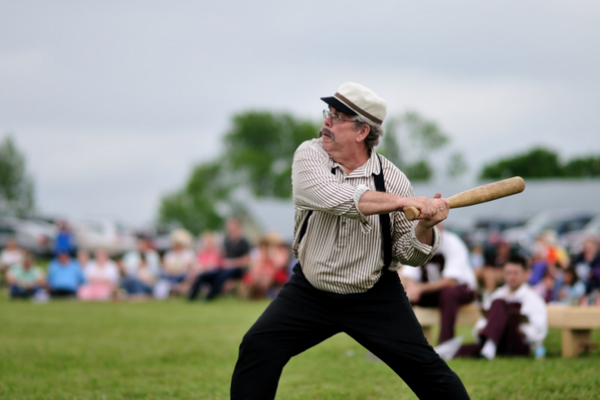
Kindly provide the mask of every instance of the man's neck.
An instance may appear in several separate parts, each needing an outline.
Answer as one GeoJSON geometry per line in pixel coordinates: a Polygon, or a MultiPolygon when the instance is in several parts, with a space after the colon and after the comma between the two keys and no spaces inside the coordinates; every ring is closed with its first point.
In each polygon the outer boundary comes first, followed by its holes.
{"type": "Polygon", "coordinates": [[[333,159],[343,167],[347,174],[349,174],[366,163],[370,157],[369,153],[366,149],[362,148],[358,148],[357,150],[349,154],[345,154],[344,156],[339,156],[333,159]]]}

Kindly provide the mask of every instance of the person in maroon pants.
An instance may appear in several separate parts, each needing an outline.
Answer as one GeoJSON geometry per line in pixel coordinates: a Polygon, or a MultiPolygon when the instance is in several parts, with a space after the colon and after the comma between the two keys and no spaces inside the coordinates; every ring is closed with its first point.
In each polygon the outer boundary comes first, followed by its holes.
{"type": "Polygon", "coordinates": [[[456,319],[460,305],[471,303],[475,300],[476,278],[469,262],[468,249],[462,240],[455,234],[442,228],[442,238],[440,247],[433,258],[427,263],[420,267],[403,266],[401,277],[408,297],[412,304],[424,307],[439,307],[441,315],[441,325],[438,344],[445,343],[454,337],[454,330],[456,319]]]}
{"type": "MultiPolygon", "coordinates": [[[[455,357],[484,357],[491,360],[497,355],[528,356],[532,348],[541,344],[547,333],[547,314],[545,302],[527,283],[528,275],[526,260],[519,256],[512,256],[503,268],[506,284],[494,292],[484,306],[486,316],[477,322],[473,332],[478,341],[474,344],[461,345],[456,352],[455,357]]],[[[444,359],[452,358],[452,349],[446,349],[449,354],[440,354],[444,359]]]]}

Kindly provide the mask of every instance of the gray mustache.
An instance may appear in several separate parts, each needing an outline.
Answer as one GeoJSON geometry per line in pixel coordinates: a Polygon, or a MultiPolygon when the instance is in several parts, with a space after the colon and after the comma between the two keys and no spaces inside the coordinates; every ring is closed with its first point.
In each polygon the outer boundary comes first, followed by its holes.
{"type": "Polygon", "coordinates": [[[335,138],[333,132],[332,132],[328,129],[324,127],[320,130],[319,135],[320,137],[324,135],[328,136],[329,137],[335,142],[335,138]]]}

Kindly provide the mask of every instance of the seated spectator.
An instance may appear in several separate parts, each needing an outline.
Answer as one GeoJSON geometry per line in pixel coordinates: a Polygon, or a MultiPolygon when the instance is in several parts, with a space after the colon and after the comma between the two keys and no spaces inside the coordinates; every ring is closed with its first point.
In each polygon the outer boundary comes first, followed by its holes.
{"type": "Polygon", "coordinates": [[[48,268],[47,281],[50,292],[50,296],[55,298],[64,297],[72,297],[76,296],[78,288],[85,282],[85,279],[82,271],[77,261],[73,260],[68,252],[61,252],[50,263],[48,268]]]}
{"type": "MultiPolygon", "coordinates": [[[[482,268],[475,268],[475,273],[478,281],[483,285],[485,290],[484,297],[485,298],[494,291],[497,287],[503,283],[503,275],[502,268],[510,256],[511,250],[509,243],[504,241],[499,241],[493,250],[493,251],[483,256],[484,264],[482,268]]],[[[481,255],[480,257],[478,262],[481,262],[481,255]]]]}
{"type": "Polygon", "coordinates": [[[163,299],[168,297],[170,293],[181,293],[185,285],[182,285],[186,280],[188,276],[193,269],[195,261],[195,255],[191,248],[192,242],[192,238],[189,232],[185,230],[177,230],[171,235],[172,249],[164,255],[160,277],[160,279],[155,286],[154,291],[154,296],[159,299],[163,299]]]}
{"type": "Polygon", "coordinates": [[[217,235],[213,232],[206,232],[201,235],[196,261],[186,279],[179,287],[181,290],[189,293],[197,278],[202,274],[217,271],[223,267],[223,253],[217,242],[217,235]]]}
{"type": "Polygon", "coordinates": [[[109,300],[112,296],[117,288],[119,283],[119,273],[117,265],[109,258],[108,253],[104,250],[98,249],[95,254],[95,259],[86,266],[83,271],[86,283],[78,288],[78,298],[85,301],[100,300],[109,300]]]}
{"type": "Polygon", "coordinates": [[[204,299],[211,300],[215,298],[220,294],[225,283],[230,279],[241,279],[248,267],[250,259],[250,243],[243,237],[240,224],[236,219],[230,219],[227,223],[227,235],[224,241],[224,253],[223,268],[203,273],[197,277],[188,294],[188,300],[193,301],[198,295],[202,287],[206,285],[210,286],[210,290],[204,299]]]}
{"type": "Polygon", "coordinates": [[[4,272],[8,270],[8,268],[15,264],[21,264],[23,261],[23,254],[21,249],[19,248],[15,239],[11,237],[7,241],[5,249],[0,252],[0,274],[4,274],[4,272]]]}
{"type": "MultiPolygon", "coordinates": [[[[478,270],[484,267],[486,263],[486,261],[483,246],[479,245],[473,245],[470,251],[470,264],[473,269],[478,270]]],[[[477,270],[476,272],[476,276],[478,275],[477,270]]]]}
{"type": "Polygon", "coordinates": [[[239,290],[240,295],[245,298],[256,299],[260,299],[266,297],[268,290],[273,286],[276,271],[275,264],[271,257],[270,250],[272,244],[267,235],[259,239],[257,251],[251,257],[250,268],[243,278],[239,290]]]}
{"type": "Polygon", "coordinates": [[[558,289],[558,296],[557,301],[564,304],[578,305],[586,292],[586,287],[584,283],[580,281],[576,272],[575,268],[572,266],[565,270],[563,274],[562,283],[558,289]]]}
{"type": "Polygon", "coordinates": [[[548,262],[547,255],[548,250],[546,245],[540,240],[536,240],[533,246],[533,251],[531,263],[531,270],[528,281],[529,285],[533,287],[542,281],[545,275],[550,274],[547,271],[550,267],[548,262]]]}
{"type": "Polygon", "coordinates": [[[476,280],[474,273],[469,263],[468,250],[463,241],[455,234],[441,228],[441,244],[437,252],[429,262],[421,267],[403,266],[401,276],[408,298],[413,304],[425,307],[439,307],[441,316],[441,327],[439,337],[439,343],[444,343],[454,337],[454,326],[460,305],[471,303],[475,300],[476,280]]]}
{"type": "Polygon", "coordinates": [[[588,237],[584,242],[582,252],[574,258],[573,263],[578,277],[586,286],[586,293],[588,294],[600,288],[600,258],[599,243],[592,237],[588,237]]]}
{"type": "Polygon", "coordinates": [[[160,275],[160,258],[158,254],[152,247],[147,238],[140,238],[138,244],[138,249],[125,254],[120,263],[120,268],[124,277],[122,285],[128,295],[138,297],[150,296],[153,292],[155,283],[160,275]]]}
{"type": "Polygon", "coordinates": [[[44,271],[39,267],[34,265],[34,260],[32,256],[27,253],[21,263],[14,263],[7,272],[7,281],[9,285],[10,295],[11,299],[19,299],[17,298],[27,299],[32,297],[39,291],[43,290],[46,284],[44,271]]]}
{"type": "Polygon", "coordinates": [[[178,230],[173,233],[171,238],[172,242],[172,249],[165,254],[162,265],[161,278],[166,280],[173,284],[177,284],[184,281],[193,267],[195,260],[194,252],[189,248],[192,244],[192,237],[186,230],[178,230]]]}
{"type": "Polygon", "coordinates": [[[88,251],[84,249],[79,249],[81,250],[78,250],[76,255],[76,259],[79,265],[82,270],[85,270],[86,266],[90,263],[90,255],[88,251]]]}
{"type": "Polygon", "coordinates": [[[497,355],[528,356],[531,349],[543,343],[548,331],[546,307],[543,299],[526,283],[528,274],[526,260],[519,256],[513,256],[504,267],[504,273],[505,285],[495,291],[484,305],[485,317],[481,318],[475,325],[473,333],[478,343],[460,346],[460,337],[450,346],[436,348],[441,357],[447,360],[455,357],[484,357],[491,360],[497,355]]]}
{"type": "Polygon", "coordinates": [[[128,295],[136,297],[144,297],[151,296],[154,290],[154,288],[159,276],[159,270],[155,268],[150,267],[151,264],[147,262],[147,257],[145,253],[141,253],[140,261],[134,275],[128,278],[123,285],[128,295]]]}
{"type": "Polygon", "coordinates": [[[292,261],[292,254],[291,249],[279,235],[275,233],[269,235],[269,240],[271,244],[270,251],[275,268],[275,273],[273,279],[273,284],[268,296],[274,298],[282,287],[288,280],[290,276],[290,264],[292,261]]]}
{"type": "Polygon", "coordinates": [[[550,270],[546,269],[542,278],[537,284],[531,288],[547,303],[551,302],[555,300],[554,295],[557,284],[557,280],[550,270]]]}

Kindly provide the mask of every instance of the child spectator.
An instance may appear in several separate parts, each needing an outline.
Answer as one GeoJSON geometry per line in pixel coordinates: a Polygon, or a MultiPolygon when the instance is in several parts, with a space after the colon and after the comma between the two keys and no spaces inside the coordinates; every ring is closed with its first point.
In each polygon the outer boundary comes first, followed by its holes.
{"type": "Polygon", "coordinates": [[[577,305],[585,294],[586,288],[585,284],[579,280],[575,268],[571,266],[565,270],[563,274],[562,285],[558,289],[558,301],[565,304],[577,305]]]}
{"type": "Polygon", "coordinates": [[[117,265],[109,258],[106,250],[97,250],[95,254],[95,259],[86,266],[84,270],[84,275],[87,283],[78,288],[78,297],[82,300],[88,301],[93,300],[109,300],[112,296],[118,286],[119,280],[119,273],[117,265]]]}
{"type": "Polygon", "coordinates": [[[57,255],[57,257],[49,263],[47,279],[51,297],[74,297],[76,294],[78,289],[85,281],[83,273],[79,265],[76,261],[72,260],[68,252],[62,252],[57,255]]]}
{"type": "Polygon", "coordinates": [[[34,265],[34,260],[32,256],[26,253],[21,263],[14,263],[7,272],[7,281],[9,285],[10,295],[11,299],[19,299],[17,298],[27,299],[33,296],[45,286],[45,275],[43,271],[40,267],[34,265]]]}
{"type": "Polygon", "coordinates": [[[543,298],[546,303],[552,302],[554,300],[554,289],[556,285],[556,280],[554,276],[549,269],[546,269],[541,280],[534,286],[531,288],[543,298]]]}

